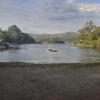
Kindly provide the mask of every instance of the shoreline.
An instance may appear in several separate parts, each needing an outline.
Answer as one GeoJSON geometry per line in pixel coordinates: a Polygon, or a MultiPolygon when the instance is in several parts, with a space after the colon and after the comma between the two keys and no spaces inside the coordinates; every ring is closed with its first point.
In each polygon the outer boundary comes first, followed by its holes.
{"type": "Polygon", "coordinates": [[[30,67],[36,67],[34,66],[42,67],[40,66],[44,67],[62,67],[60,66],[64,67],[62,66],[71,67],[91,67],[100,66],[100,62],[90,63],[57,63],[43,64],[30,63],[24,62],[0,62],[0,67],[17,67],[15,66],[20,67],[25,67],[23,66],[27,67],[25,66],[30,67]]]}

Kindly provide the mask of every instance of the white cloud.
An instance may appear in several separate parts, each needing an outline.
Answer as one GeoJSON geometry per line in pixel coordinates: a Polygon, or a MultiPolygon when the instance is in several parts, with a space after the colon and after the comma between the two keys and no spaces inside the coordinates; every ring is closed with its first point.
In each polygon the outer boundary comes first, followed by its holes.
{"type": "Polygon", "coordinates": [[[0,22],[5,24],[3,25],[10,24],[18,24],[19,26],[23,26],[22,28],[28,31],[38,31],[36,30],[42,31],[42,32],[46,30],[46,31],[67,30],[75,29],[77,22],[77,26],[79,26],[89,18],[96,19],[94,18],[99,19],[100,17],[100,4],[93,4],[79,3],[75,2],[78,0],[1,0],[0,3],[0,22]],[[31,29],[29,28],[32,27],[31,29]]]}
{"type": "Polygon", "coordinates": [[[96,13],[94,12],[99,13],[100,13],[100,4],[80,4],[79,9],[80,11],[87,12],[91,12],[96,13]]]}

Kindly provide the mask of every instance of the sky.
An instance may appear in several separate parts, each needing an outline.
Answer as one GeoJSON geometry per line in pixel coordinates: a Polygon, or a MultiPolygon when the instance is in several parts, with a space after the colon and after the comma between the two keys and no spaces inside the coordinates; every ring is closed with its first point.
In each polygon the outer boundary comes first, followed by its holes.
{"type": "Polygon", "coordinates": [[[72,31],[79,31],[77,30],[84,26],[85,22],[89,20],[93,20],[94,24],[99,25],[100,25],[100,0],[0,0],[0,27],[5,30],[6,29],[10,26],[13,25],[17,25],[23,32],[32,33],[60,33],[72,31]]]}

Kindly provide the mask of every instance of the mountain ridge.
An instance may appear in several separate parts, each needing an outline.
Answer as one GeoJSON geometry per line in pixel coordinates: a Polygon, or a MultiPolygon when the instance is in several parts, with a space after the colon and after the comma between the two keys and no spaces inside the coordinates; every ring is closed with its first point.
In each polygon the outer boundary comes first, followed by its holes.
{"type": "Polygon", "coordinates": [[[31,36],[34,37],[35,40],[45,42],[49,42],[49,41],[52,36],[53,40],[53,41],[60,43],[58,42],[62,42],[71,41],[75,39],[79,36],[79,34],[75,32],[66,32],[64,33],[50,34],[40,34],[30,33],[31,36]]]}

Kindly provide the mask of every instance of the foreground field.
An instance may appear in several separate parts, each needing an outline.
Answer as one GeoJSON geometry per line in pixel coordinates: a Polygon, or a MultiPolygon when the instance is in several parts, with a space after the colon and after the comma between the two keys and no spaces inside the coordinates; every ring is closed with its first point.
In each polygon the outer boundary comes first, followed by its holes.
{"type": "Polygon", "coordinates": [[[0,100],[100,100],[100,63],[88,64],[41,64],[36,64],[18,63],[0,63],[0,100]]]}

